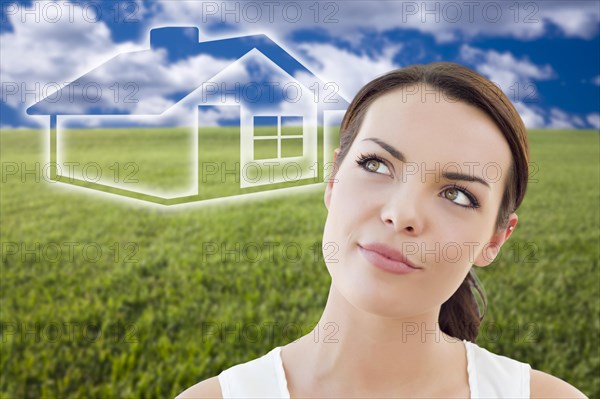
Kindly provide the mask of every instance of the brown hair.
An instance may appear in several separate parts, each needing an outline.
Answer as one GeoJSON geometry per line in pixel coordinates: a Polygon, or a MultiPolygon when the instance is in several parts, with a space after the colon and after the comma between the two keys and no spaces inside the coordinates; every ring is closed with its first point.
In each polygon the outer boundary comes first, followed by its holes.
{"type": "MultiPolygon", "coordinates": [[[[449,99],[466,103],[476,107],[491,117],[503,134],[511,150],[512,160],[496,222],[496,229],[506,229],[509,219],[509,215],[519,207],[526,192],[529,170],[529,153],[527,133],[524,123],[513,105],[500,88],[483,76],[462,65],[445,62],[439,62],[423,65],[415,65],[392,71],[369,82],[355,96],[343,118],[340,129],[340,151],[336,161],[338,168],[345,157],[358,132],[367,109],[377,98],[393,90],[421,84],[432,88],[449,99]]],[[[481,285],[472,268],[463,282],[454,294],[441,307],[439,321],[441,330],[450,336],[475,342],[484,316],[487,309],[487,301],[481,285]],[[478,292],[483,302],[484,311],[481,312],[473,288],[478,292]]]]}

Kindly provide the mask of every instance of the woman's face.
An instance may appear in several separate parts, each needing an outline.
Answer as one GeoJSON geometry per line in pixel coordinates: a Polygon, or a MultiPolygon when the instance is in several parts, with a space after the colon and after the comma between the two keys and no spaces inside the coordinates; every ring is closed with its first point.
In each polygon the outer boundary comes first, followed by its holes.
{"type": "MultiPolygon", "coordinates": [[[[461,284],[473,264],[484,266],[491,262],[511,232],[507,229],[497,232],[495,224],[511,160],[511,152],[500,130],[485,113],[465,103],[451,100],[430,88],[415,87],[395,90],[378,98],[368,108],[357,136],[337,171],[334,182],[327,185],[325,203],[329,211],[323,236],[324,256],[335,287],[354,307],[387,317],[410,317],[434,310],[451,297],[461,284]],[[377,259],[381,260],[381,245],[400,252],[419,269],[407,274],[398,274],[376,267],[377,259]],[[472,176],[471,181],[457,179],[451,173],[472,176]]],[[[509,224],[515,226],[518,217],[512,213],[509,224]]]]}

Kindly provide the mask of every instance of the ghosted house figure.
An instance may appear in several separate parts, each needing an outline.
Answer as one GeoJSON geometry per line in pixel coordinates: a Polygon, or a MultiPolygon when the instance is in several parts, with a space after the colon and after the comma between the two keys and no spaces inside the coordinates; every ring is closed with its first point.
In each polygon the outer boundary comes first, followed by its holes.
{"type": "Polygon", "coordinates": [[[336,84],[323,82],[289,53],[265,35],[255,35],[200,42],[197,27],[163,27],[150,30],[150,49],[119,54],[28,108],[28,115],[49,115],[51,176],[53,180],[86,188],[165,205],[172,205],[317,183],[320,171],[326,176],[331,153],[337,144],[331,128],[349,103],[338,94],[339,88],[336,84]],[[163,168],[180,177],[184,176],[185,184],[179,188],[166,190],[153,186],[151,182],[138,181],[135,186],[111,179],[93,180],[65,174],[60,166],[70,140],[91,133],[101,128],[103,137],[113,137],[116,142],[122,129],[140,129],[139,148],[143,148],[144,135],[159,127],[164,133],[175,127],[185,133],[168,137],[171,143],[181,140],[176,159],[160,161],[173,164],[163,168]],[[225,145],[237,158],[224,160],[217,148],[211,147],[207,136],[215,133],[215,126],[226,126],[239,132],[234,137],[229,135],[225,145]],[[319,140],[319,126],[324,128],[322,146],[319,140]],[[189,161],[187,165],[181,166],[184,159],[189,161]]]}

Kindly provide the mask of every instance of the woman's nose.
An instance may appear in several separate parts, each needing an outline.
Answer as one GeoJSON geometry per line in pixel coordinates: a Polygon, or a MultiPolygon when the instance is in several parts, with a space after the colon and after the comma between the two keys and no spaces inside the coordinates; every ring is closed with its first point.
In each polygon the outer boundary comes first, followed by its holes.
{"type": "Polygon", "coordinates": [[[388,226],[392,227],[395,231],[399,233],[403,231],[411,235],[417,235],[421,233],[423,229],[424,218],[423,211],[423,200],[418,198],[419,193],[415,186],[405,183],[400,183],[398,188],[389,197],[381,209],[381,220],[388,226]]]}

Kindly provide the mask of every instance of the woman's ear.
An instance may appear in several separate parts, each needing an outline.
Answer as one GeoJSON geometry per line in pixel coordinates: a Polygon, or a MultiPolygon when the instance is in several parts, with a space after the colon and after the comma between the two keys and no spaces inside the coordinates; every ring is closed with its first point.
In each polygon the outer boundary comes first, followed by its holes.
{"type": "Polygon", "coordinates": [[[501,248],[513,232],[516,227],[518,221],[518,217],[516,213],[512,213],[509,217],[509,221],[507,227],[504,229],[496,231],[488,242],[484,246],[482,250],[474,261],[474,265],[482,267],[487,266],[493,262],[497,256],[501,248]]]}
{"type": "Polygon", "coordinates": [[[330,172],[326,178],[326,188],[324,196],[325,207],[329,210],[329,206],[331,198],[332,193],[333,185],[336,180],[337,171],[338,167],[337,160],[340,150],[340,148],[334,149],[334,157],[333,164],[331,168],[329,168],[330,172]]]}

